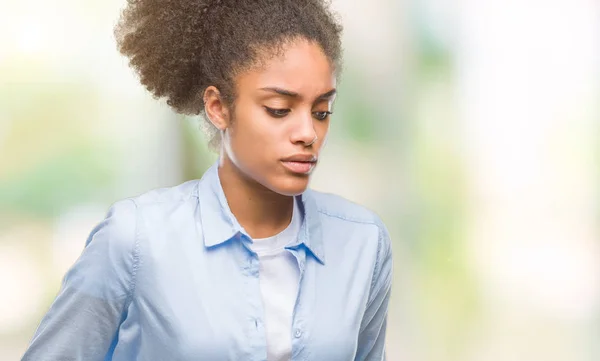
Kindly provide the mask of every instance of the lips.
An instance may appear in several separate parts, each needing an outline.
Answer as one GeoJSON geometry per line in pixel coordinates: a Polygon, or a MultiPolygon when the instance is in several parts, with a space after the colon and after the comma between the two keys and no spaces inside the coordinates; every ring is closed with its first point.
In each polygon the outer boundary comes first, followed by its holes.
{"type": "Polygon", "coordinates": [[[294,173],[301,174],[309,174],[314,168],[317,162],[317,157],[311,154],[299,154],[286,158],[282,160],[282,164],[290,171],[294,173]]]}
{"type": "Polygon", "coordinates": [[[283,164],[286,168],[294,173],[305,174],[306,174],[310,173],[316,164],[316,162],[302,162],[288,161],[284,161],[283,164]]]}
{"type": "Polygon", "coordinates": [[[287,162],[313,162],[313,163],[317,161],[317,156],[312,154],[296,154],[289,157],[282,159],[282,161],[287,162]]]}

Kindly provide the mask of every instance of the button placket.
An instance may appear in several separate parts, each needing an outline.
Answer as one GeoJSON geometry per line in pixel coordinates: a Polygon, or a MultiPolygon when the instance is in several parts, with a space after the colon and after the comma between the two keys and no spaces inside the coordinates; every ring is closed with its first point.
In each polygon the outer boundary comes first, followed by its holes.
{"type": "Polygon", "coordinates": [[[287,249],[296,257],[300,273],[299,276],[298,287],[293,314],[291,335],[292,339],[292,361],[298,360],[305,346],[300,338],[304,335],[303,326],[304,328],[304,321],[302,316],[303,312],[303,295],[305,291],[302,286],[304,284],[306,256],[305,250],[301,247],[291,247],[287,249]]]}
{"type": "Polygon", "coordinates": [[[247,237],[242,234],[240,237],[240,242],[244,251],[244,262],[242,267],[245,280],[246,292],[247,296],[246,298],[250,313],[248,319],[249,335],[249,342],[253,350],[252,353],[258,355],[266,352],[266,344],[264,328],[264,322],[261,318],[263,314],[263,307],[261,299],[259,279],[260,267],[260,262],[257,255],[249,246],[247,237]]]}

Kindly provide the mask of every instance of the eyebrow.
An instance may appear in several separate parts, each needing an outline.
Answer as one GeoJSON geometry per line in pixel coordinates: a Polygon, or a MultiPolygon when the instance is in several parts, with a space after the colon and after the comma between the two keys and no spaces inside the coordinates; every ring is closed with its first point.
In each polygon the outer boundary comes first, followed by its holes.
{"type": "MultiPolygon", "coordinates": [[[[272,92],[285,96],[295,98],[299,98],[300,96],[298,93],[284,89],[276,87],[265,87],[260,89],[260,90],[272,92]]],[[[337,93],[336,89],[335,88],[325,93],[318,96],[316,100],[324,100],[330,98],[337,93]]]]}

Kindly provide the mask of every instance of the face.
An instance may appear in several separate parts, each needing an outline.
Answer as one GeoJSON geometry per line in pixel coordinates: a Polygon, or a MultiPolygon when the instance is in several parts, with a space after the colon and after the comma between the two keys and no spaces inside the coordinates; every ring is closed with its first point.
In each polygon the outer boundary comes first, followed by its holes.
{"type": "Polygon", "coordinates": [[[245,178],[281,195],[296,195],[301,193],[307,188],[310,176],[317,164],[319,153],[326,140],[335,92],[336,81],[333,67],[318,45],[304,40],[299,40],[287,45],[282,56],[270,58],[259,68],[247,71],[239,75],[236,80],[236,89],[235,112],[229,112],[230,121],[226,121],[222,142],[222,162],[230,162],[245,178]]]}

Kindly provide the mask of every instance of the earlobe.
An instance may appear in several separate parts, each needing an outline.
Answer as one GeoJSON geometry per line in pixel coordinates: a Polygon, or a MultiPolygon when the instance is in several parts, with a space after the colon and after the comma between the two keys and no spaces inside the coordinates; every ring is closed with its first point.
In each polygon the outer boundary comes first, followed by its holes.
{"type": "Polygon", "coordinates": [[[226,105],[222,99],[221,94],[218,89],[214,86],[208,86],[204,92],[203,98],[204,104],[204,108],[207,119],[219,130],[223,131],[227,128],[228,124],[228,110],[226,105]]]}

